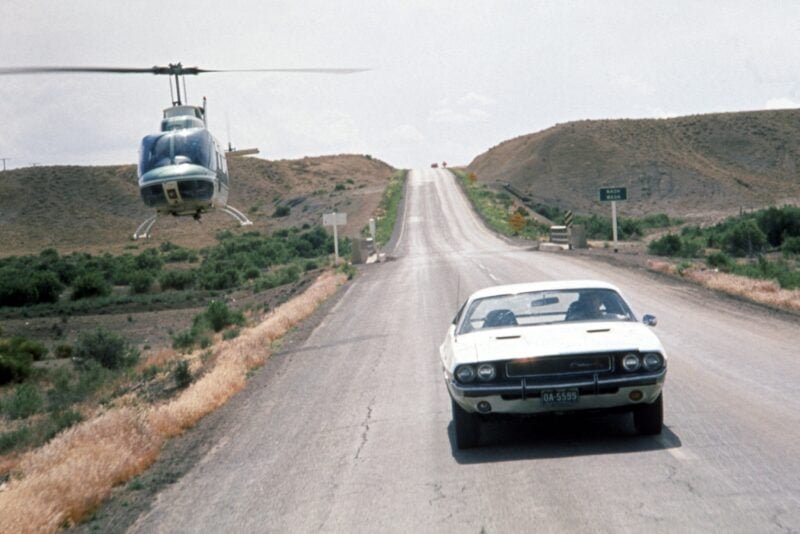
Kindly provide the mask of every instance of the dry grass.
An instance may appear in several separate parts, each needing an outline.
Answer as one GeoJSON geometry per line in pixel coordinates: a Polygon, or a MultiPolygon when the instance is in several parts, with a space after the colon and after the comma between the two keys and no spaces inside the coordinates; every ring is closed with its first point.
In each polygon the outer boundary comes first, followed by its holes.
{"type": "Polygon", "coordinates": [[[307,317],[347,279],[343,274],[324,273],[301,295],[279,307],[257,326],[243,330],[239,337],[215,346],[216,366],[175,399],[164,404],[136,410],[130,407],[114,408],[59,435],[44,446],[23,456],[20,460],[11,480],[0,493],[0,532],[52,532],[64,525],[76,523],[108,496],[114,486],[136,476],[152,464],[165,441],[193,425],[201,418],[223,404],[245,386],[247,371],[262,364],[269,355],[270,344],[282,336],[297,323],[307,317]]]}
{"type": "Polygon", "coordinates": [[[777,282],[766,280],[758,280],[736,275],[705,270],[687,270],[683,272],[683,277],[709,288],[730,294],[744,297],[759,303],[777,308],[800,312],[800,290],[791,290],[781,289],[777,282]]]}
{"type": "Polygon", "coordinates": [[[674,275],[678,274],[677,268],[671,263],[665,261],[653,260],[648,260],[647,265],[648,269],[658,272],[666,274],[674,275]]]}
{"type": "Polygon", "coordinates": [[[144,360],[137,365],[137,370],[140,371],[152,366],[160,367],[175,359],[178,354],[174,349],[162,349],[149,354],[147,356],[144,360]]]}

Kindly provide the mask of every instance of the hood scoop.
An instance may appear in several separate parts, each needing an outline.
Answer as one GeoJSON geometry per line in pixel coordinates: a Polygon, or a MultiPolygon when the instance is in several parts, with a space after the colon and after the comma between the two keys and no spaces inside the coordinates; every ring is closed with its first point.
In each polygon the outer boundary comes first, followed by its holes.
{"type": "Polygon", "coordinates": [[[521,335],[510,335],[506,336],[498,336],[494,338],[497,340],[504,340],[517,339],[521,338],[521,335]]]}
{"type": "Polygon", "coordinates": [[[609,328],[605,328],[601,329],[592,329],[585,331],[588,333],[597,333],[610,332],[611,329],[609,328]]]}

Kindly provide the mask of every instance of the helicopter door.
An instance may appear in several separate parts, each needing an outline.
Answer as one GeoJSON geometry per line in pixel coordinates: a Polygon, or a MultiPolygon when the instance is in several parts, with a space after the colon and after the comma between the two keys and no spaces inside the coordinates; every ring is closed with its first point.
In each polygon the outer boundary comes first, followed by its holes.
{"type": "Polygon", "coordinates": [[[163,183],[163,188],[165,196],[169,205],[171,206],[175,206],[183,202],[179,191],[179,190],[177,181],[171,181],[163,183]]]}

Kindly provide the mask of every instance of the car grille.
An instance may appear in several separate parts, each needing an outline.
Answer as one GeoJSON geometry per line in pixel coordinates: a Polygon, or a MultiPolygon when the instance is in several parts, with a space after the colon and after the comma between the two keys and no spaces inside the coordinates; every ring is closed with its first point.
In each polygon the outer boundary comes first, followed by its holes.
{"type": "Polygon", "coordinates": [[[506,374],[509,378],[547,376],[552,375],[564,375],[609,372],[613,370],[613,357],[608,354],[598,354],[594,355],[576,355],[534,358],[509,362],[506,365],[506,374]]]}

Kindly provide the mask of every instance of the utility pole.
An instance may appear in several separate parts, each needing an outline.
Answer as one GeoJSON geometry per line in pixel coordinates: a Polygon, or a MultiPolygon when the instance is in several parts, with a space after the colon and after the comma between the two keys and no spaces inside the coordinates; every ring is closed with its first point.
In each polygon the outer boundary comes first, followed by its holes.
{"type": "Polygon", "coordinates": [[[0,158],[1,161],[2,159],[3,165],[3,171],[6,171],[6,161],[12,158],[0,158]]]}

